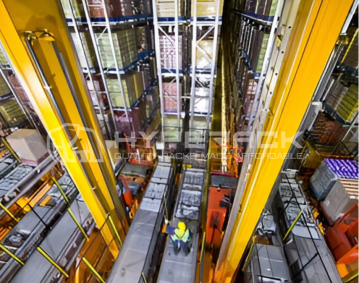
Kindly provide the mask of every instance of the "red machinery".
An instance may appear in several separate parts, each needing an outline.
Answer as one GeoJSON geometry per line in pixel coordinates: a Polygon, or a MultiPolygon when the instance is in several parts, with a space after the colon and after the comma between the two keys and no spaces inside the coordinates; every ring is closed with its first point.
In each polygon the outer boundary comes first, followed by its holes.
{"type": "Polygon", "coordinates": [[[210,187],[209,189],[208,204],[207,217],[206,232],[207,234],[206,238],[206,242],[215,246],[219,246],[221,244],[222,236],[223,225],[226,217],[227,212],[227,208],[220,205],[222,199],[226,196],[231,195],[231,189],[226,188],[210,187]]]}
{"type": "Polygon", "coordinates": [[[127,152],[129,157],[128,162],[134,164],[147,165],[151,166],[153,165],[153,161],[155,158],[154,148],[152,142],[143,138],[138,138],[132,137],[130,138],[125,135],[126,141],[127,152]]]}
{"type": "Polygon", "coordinates": [[[328,228],[326,234],[326,239],[331,250],[338,264],[351,264],[358,261],[358,202],[352,208],[339,219],[335,222],[333,226],[328,228]]]}

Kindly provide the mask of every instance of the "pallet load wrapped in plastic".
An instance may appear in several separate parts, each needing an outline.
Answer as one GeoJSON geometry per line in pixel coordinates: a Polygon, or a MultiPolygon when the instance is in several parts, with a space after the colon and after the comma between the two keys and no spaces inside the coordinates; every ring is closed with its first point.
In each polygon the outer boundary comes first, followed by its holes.
{"type": "Polygon", "coordinates": [[[106,95],[104,93],[104,86],[101,79],[97,77],[93,79],[93,85],[90,80],[87,80],[87,84],[91,99],[94,106],[100,106],[103,108],[105,108],[108,102],[107,99],[106,95]],[[100,103],[98,100],[98,95],[100,98],[100,103]]]}
{"type": "Polygon", "coordinates": [[[346,93],[338,106],[337,111],[340,116],[347,122],[351,122],[355,117],[358,111],[358,86],[353,84],[352,84],[346,93]]]}
{"type": "Polygon", "coordinates": [[[88,32],[80,32],[81,42],[79,41],[77,36],[75,33],[71,33],[72,39],[75,46],[76,52],[77,54],[82,68],[86,68],[88,63],[90,69],[91,68],[96,68],[98,67],[97,60],[96,58],[94,49],[90,35],[88,32]],[[82,51],[82,46],[85,53],[85,56],[82,51]],[[87,64],[86,63],[86,57],[87,59],[87,64]]]}
{"type": "Polygon", "coordinates": [[[195,89],[195,93],[194,112],[197,113],[208,113],[209,109],[209,100],[208,102],[209,96],[209,92],[210,92],[209,88],[201,87],[196,87],[195,89]]]}
{"type": "Polygon", "coordinates": [[[139,53],[145,51],[147,51],[148,47],[147,40],[147,36],[146,27],[144,26],[138,26],[140,27],[135,27],[136,38],[137,42],[137,48],[139,53]]]}
{"type": "Polygon", "coordinates": [[[7,141],[20,158],[21,158],[22,162],[31,165],[38,165],[48,154],[48,150],[46,145],[43,139],[39,133],[35,130],[31,129],[19,129],[7,137],[7,141]]]}
{"type": "MultiPolygon", "coordinates": [[[[136,90],[134,80],[134,76],[130,74],[125,74],[127,75],[123,75],[121,80],[124,92],[124,96],[126,100],[126,106],[129,108],[136,100],[136,90]]],[[[106,78],[108,89],[110,93],[112,104],[113,106],[120,107],[125,107],[125,104],[123,100],[123,95],[122,95],[117,77],[113,77],[115,78],[106,78]]]]}
{"type": "MultiPolygon", "coordinates": [[[[122,69],[138,59],[137,50],[134,29],[126,29],[118,31],[112,33],[112,37],[114,44],[115,51],[117,63],[119,68],[122,69]]],[[[95,35],[97,36],[104,68],[115,68],[115,63],[110,43],[109,34],[107,33],[99,33],[95,35]]]]}
{"type": "MultiPolygon", "coordinates": [[[[196,2],[196,15],[197,17],[214,18],[217,14],[217,10],[219,9],[218,13],[221,17],[223,10],[223,0],[211,1],[206,1],[200,0],[196,2]]],[[[191,14],[193,18],[195,16],[193,4],[192,5],[192,10],[191,14]]]]}
{"type": "Polygon", "coordinates": [[[9,64],[7,60],[7,58],[4,53],[2,49],[0,47],[0,64],[3,65],[7,65],[9,64]]]}
{"type": "MultiPolygon", "coordinates": [[[[164,17],[175,17],[175,10],[174,6],[175,2],[174,0],[158,0],[157,3],[157,15],[159,18],[164,17]]],[[[179,17],[182,16],[181,9],[182,1],[178,0],[178,15],[179,17]]]]}
{"type": "MultiPolygon", "coordinates": [[[[85,17],[85,13],[83,8],[82,1],[80,0],[72,0],[72,5],[74,9],[74,16],[78,18],[83,17],[85,17]]],[[[69,19],[70,18],[72,17],[71,7],[68,0],[61,0],[61,2],[65,15],[65,17],[69,19]]]]}
{"type": "Polygon", "coordinates": [[[107,15],[110,18],[114,17],[129,16],[133,15],[132,6],[131,1],[127,0],[123,1],[116,0],[89,0],[88,3],[91,17],[97,17],[101,18],[105,17],[103,6],[103,1],[106,7],[107,15]]]}
{"type": "MultiPolygon", "coordinates": [[[[166,112],[173,112],[177,113],[177,107],[178,103],[177,98],[177,86],[175,82],[171,82],[167,83],[163,83],[164,104],[165,113],[166,112]]],[[[179,84],[180,94],[180,98],[182,94],[182,84],[179,84]]]]}
{"type": "Polygon", "coordinates": [[[3,77],[1,75],[0,78],[0,96],[5,95],[11,93],[11,92],[3,77]]]}
{"type": "Polygon", "coordinates": [[[358,68],[358,28],[356,27],[349,27],[348,30],[347,34],[350,40],[350,44],[349,44],[347,53],[345,55],[343,63],[345,65],[353,68],[356,69],[358,68]]]}
{"type": "MultiPolygon", "coordinates": [[[[175,43],[175,36],[173,35],[169,35],[168,37],[165,35],[160,35],[160,40],[159,38],[160,43],[161,59],[161,64],[162,68],[169,69],[176,69],[177,64],[176,63],[176,51],[174,43],[175,43]]],[[[182,35],[180,35],[179,38],[179,64],[178,68],[182,69],[182,35]]]]}
{"type": "Polygon", "coordinates": [[[212,65],[213,51],[213,40],[209,39],[202,39],[198,44],[198,48],[196,48],[196,68],[210,70],[212,65]]]}
{"type": "Polygon", "coordinates": [[[16,101],[12,99],[10,99],[0,104],[0,112],[9,127],[17,127],[21,124],[27,120],[25,115],[21,109],[16,101]]]}
{"type": "Polygon", "coordinates": [[[307,139],[313,144],[318,144],[335,145],[339,143],[343,136],[345,132],[345,130],[341,124],[335,121],[328,116],[323,113],[319,113],[311,131],[310,137],[307,139]]]}
{"type": "Polygon", "coordinates": [[[313,175],[310,180],[310,186],[315,197],[319,201],[323,201],[327,196],[333,187],[341,178],[346,179],[358,179],[358,164],[356,161],[340,159],[325,159],[318,168],[313,175]]]}

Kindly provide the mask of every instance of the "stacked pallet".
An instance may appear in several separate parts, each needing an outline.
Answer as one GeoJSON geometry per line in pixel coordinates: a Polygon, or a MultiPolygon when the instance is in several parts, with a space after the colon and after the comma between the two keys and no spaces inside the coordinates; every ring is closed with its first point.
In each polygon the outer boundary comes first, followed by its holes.
{"type": "Polygon", "coordinates": [[[210,70],[212,65],[213,49],[213,40],[211,39],[203,39],[197,44],[198,46],[196,49],[196,65],[197,69],[203,69],[210,70]]]}
{"type": "MultiPolygon", "coordinates": [[[[162,17],[175,17],[175,1],[173,0],[159,0],[155,3],[157,3],[157,16],[161,18],[162,17]]],[[[181,12],[182,5],[183,5],[181,0],[178,0],[178,15],[180,18],[183,14],[182,10],[181,12]]]]}
{"type": "MultiPolygon", "coordinates": [[[[177,107],[178,103],[177,98],[177,84],[174,82],[171,82],[167,83],[163,83],[164,104],[165,113],[166,112],[177,112],[177,107]]],[[[180,94],[180,98],[182,95],[182,85],[183,84],[179,83],[180,94]]]]}
{"type": "Polygon", "coordinates": [[[345,130],[341,124],[335,121],[328,116],[323,113],[319,113],[311,131],[311,133],[308,139],[312,144],[322,144],[334,146],[340,141],[344,134],[345,130]]]}
{"type": "MultiPolygon", "coordinates": [[[[135,34],[133,29],[127,29],[118,31],[112,33],[112,39],[113,39],[116,58],[119,68],[122,69],[129,65],[133,62],[137,60],[137,48],[136,43],[135,34]]],[[[115,63],[111,48],[109,34],[107,33],[98,33],[96,34],[98,42],[100,48],[101,56],[104,68],[115,68],[115,63]]]]}
{"type": "Polygon", "coordinates": [[[350,122],[354,118],[358,111],[358,86],[357,86],[353,84],[348,89],[343,98],[340,102],[336,110],[337,110],[338,113],[345,121],[350,122]]]}
{"type": "Polygon", "coordinates": [[[3,77],[1,75],[0,77],[0,96],[5,95],[10,93],[10,90],[5,81],[3,77]]]}
{"type": "Polygon", "coordinates": [[[93,68],[98,67],[97,61],[92,43],[92,41],[89,33],[87,32],[80,32],[81,42],[79,41],[77,36],[75,33],[71,33],[72,39],[75,46],[76,52],[77,54],[82,68],[87,68],[86,59],[88,64],[89,68],[93,68]],[[84,54],[82,51],[82,45],[83,46],[84,54]]]}
{"type": "Polygon", "coordinates": [[[12,100],[8,100],[0,105],[0,112],[5,120],[9,127],[16,127],[21,123],[27,120],[23,112],[16,101],[11,99],[12,100]]]}
{"type": "MultiPolygon", "coordinates": [[[[169,69],[177,69],[176,58],[175,39],[174,35],[165,36],[167,35],[160,35],[160,40],[159,38],[160,43],[161,59],[161,64],[162,68],[169,69]]],[[[179,35],[179,55],[178,53],[179,59],[179,64],[178,68],[182,69],[182,35],[179,35]]]]}
{"type": "Polygon", "coordinates": [[[349,27],[348,30],[347,34],[350,40],[350,43],[348,47],[347,53],[345,54],[343,64],[352,68],[357,69],[358,67],[358,28],[354,27],[349,27]]]}
{"type": "MultiPolygon", "coordinates": [[[[144,87],[141,72],[130,72],[124,75],[123,75],[121,80],[122,82],[127,107],[129,107],[136,102],[137,99],[142,95],[144,91],[144,87]]],[[[117,77],[111,78],[110,77],[106,79],[112,102],[113,106],[121,107],[125,107],[125,106],[117,77]]]]}

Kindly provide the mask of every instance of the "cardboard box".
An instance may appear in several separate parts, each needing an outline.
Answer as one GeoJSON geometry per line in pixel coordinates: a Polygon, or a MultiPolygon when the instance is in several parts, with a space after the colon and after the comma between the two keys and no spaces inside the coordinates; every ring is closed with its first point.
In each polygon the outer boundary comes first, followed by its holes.
{"type": "Polygon", "coordinates": [[[16,153],[21,159],[23,163],[26,163],[31,165],[35,165],[39,164],[48,153],[47,147],[43,139],[39,133],[35,130],[31,129],[20,129],[7,137],[7,141],[16,153]]]}

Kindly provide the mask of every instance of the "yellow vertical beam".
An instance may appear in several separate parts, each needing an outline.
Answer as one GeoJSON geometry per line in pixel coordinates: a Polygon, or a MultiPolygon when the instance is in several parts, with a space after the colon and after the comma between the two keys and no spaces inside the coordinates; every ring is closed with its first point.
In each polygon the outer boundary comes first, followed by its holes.
{"type": "Polygon", "coordinates": [[[243,259],[242,257],[282,166],[286,155],[289,151],[290,146],[297,131],[333,48],[353,2],[352,0],[344,0],[340,1],[334,0],[302,0],[298,12],[288,48],[289,52],[285,55],[281,71],[278,75],[278,79],[270,108],[272,113],[267,118],[264,125],[263,132],[275,132],[279,135],[262,135],[262,147],[257,150],[257,154],[252,166],[241,201],[240,210],[231,212],[236,214],[235,224],[222,262],[218,262],[214,282],[231,282],[239,264],[243,259]]]}
{"type": "MultiPolygon", "coordinates": [[[[0,0],[0,39],[10,59],[15,71],[31,102],[47,130],[69,173],[90,210],[98,226],[102,227],[106,220],[108,213],[112,216],[122,238],[126,235],[128,225],[124,208],[117,197],[115,181],[112,168],[89,96],[85,87],[85,83],[70,37],[68,29],[59,1],[55,0],[0,0]],[[45,76],[49,83],[57,105],[52,102],[41,78],[39,70],[36,66],[24,39],[24,32],[46,30],[52,33],[66,68],[65,72],[51,41],[41,40],[34,40],[33,47],[45,76]],[[77,138],[77,149],[69,146],[70,141],[62,120],[72,125],[71,130],[77,138]],[[91,143],[89,135],[84,131],[76,131],[76,127],[83,130],[87,126],[90,130],[90,134],[96,140],[96,144],[91,143]],[[82,150],[81,161],[76,154],[77,150],[82,150]],[[96,154],[100,154],[102,161],[95,160],[96,154]],[[69,84],[66,76],[70,78],[72,89],[69,84]],[[78,99],[78,104],[74,98],[78,99]],[[61,120],[60,112],[63,117],[61,120]]],[[[111,231],[111,227],[106,224],[102,230],[106,240],[109,244],[115,236],[111,231]]]]}

